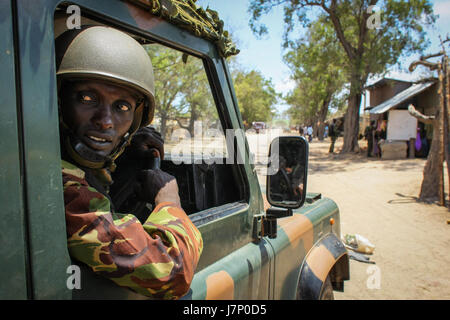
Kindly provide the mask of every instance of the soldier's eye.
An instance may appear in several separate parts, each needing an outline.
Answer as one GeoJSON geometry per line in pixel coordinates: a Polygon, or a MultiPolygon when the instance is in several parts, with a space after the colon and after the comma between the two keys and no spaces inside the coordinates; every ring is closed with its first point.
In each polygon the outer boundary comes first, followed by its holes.
{"type": "Polygon", "coordinates": [[[86,104],[92,104],[96,102],[96,100],[95,96],[89,93],[85,92],[79,92],[78,97],[79,95],[79,101],[86,104]]]}
{"type": "Polygon", "coordinates": [[[129,102],[120,101],[116,103],[117,110],[118,109],[120,110],[118,111],[126,112],[131,110],[131,104],[127,103],[129,102]]]}

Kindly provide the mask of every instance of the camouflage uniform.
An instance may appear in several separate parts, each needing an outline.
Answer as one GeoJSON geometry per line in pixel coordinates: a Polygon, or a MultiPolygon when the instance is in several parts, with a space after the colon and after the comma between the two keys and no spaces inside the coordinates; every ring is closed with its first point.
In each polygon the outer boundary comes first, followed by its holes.
{"type": "Polygon", "coordinates": [[[62,167],[66,222],[67,226],[68,248],[72,257],[90,266],[96,273],[109,278],[120,286],[129,288],[138,293],[155,298],[176,299],[187,293],[203,248],[203,243],[201,235],[182,209],[168,202],[157,205],[145,223],[141,224],[134,215],[115,213],[111,211],[111,203],[108,197],[89,185],[84,171],[69,162],[62,160],[62,167]]]}

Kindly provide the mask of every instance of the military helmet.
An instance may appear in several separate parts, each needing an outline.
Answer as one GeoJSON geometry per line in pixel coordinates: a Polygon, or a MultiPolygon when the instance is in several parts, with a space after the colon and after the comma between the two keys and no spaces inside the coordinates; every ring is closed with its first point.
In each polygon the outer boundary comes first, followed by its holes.
{"type": "Polygon", "coordinates": [[[134,39],[125,33],[110,27],[102,26],[84,26],[80,29],[68,30],[56,38],[55,43],[58,87],[61,88],[64,81],[91,79],[108,81],[118,85],[134,89],[144,95],[144,101],[139,103],[135,110],[133,121],[128,132],[113,152],[106,158],[100,157],[81,142],[61,118],[66,150],[73,159],[83,166],[96,169],[107,168],[114,170],[114,160],[122,153],[136,131],[141,127],[147,126],[153,120],[155,105],[154,95],[155,91],[153,69],[151,61],[145,49],[134,39]]]}
{"type": "Polygon", "coordinates": [[[153,68],[150,58],[144,48],[134,39],[125,33],[110,27],[100,26],[86,26],[82,28],[66,31],[56,39],[56,56],[57,76],[59,83],[65,79],[93,79],[110,81],[116,84],[132,88],[143,94],[147,101],[141,110],[142,116],[135,115],[137,123],[133,123],[131,130],[136,130],[151,123],[154,113],[155,101],[154,97],[155,91],[153,68]]]}

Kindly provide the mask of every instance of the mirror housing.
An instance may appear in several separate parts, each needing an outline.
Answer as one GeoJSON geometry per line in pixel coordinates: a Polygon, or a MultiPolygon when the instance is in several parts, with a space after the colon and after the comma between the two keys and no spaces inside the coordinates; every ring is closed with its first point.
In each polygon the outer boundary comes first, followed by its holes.
{"type": "Polygon", "coordinates": [[[281,136],[274,139],[270,145],[269,154],[269,159],[266,184],[266,193],[268,202],[273,206],[289,209],[295,209],[301,207],[304,203],[306,199],[307,174],[308,162],[308,154],[309,150],[307,141],[303,137],[297,136],[281,136]]]}

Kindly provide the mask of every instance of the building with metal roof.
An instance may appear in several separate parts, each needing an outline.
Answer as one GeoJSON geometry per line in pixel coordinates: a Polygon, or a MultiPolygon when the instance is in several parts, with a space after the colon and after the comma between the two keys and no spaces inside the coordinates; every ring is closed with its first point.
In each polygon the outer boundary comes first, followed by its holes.
{"type": "Polygon", "coordinates": [[[432,127],[428,126],[426,127],[410,114],[407,109],[411,103],[417,110],[426,115],[433,115],[436,106],[439,104],[439,96],[437,92],[437,83],[436,79],[431,79],[424,81],[416,82],[412,82],[388,78],[384,78],[365,88],[369,91],[370,99],[370,105],[364,109],[369,112],[370,120],[375,121],[378,132],[382,131],[382,138],[378,139],[378,143],[381,141],[380,149],[382,157],[394,159],[412,157],[416,156],[425,157],[428,153],[428,148],[431,142],[432,131],[432,127]],[[383,152],[383,148],[390,151],[388,156],[387,152],[383,152]],[[421,141],[416,141],[419,137],[421,141]]]}
{"type": "Polygon", "coordinates": [[[386,112],[393,108],[403,105],[407,104],[412,101],[414,97],[433,85],[435,83],[431,81],[429,82],[419,83],[413,84],[405,90],[401,91],[391,98],[370,109],[370,114],[381,114],[386,112]]]}

